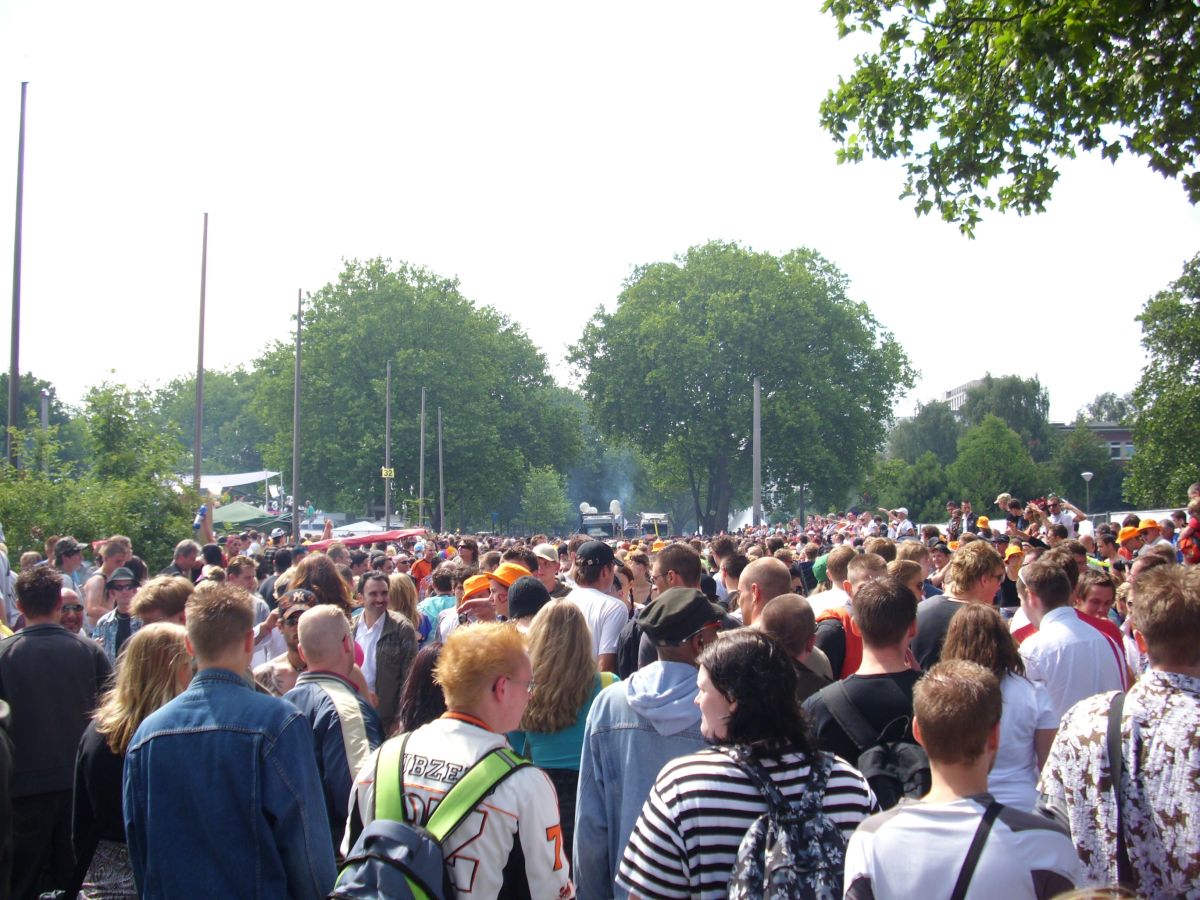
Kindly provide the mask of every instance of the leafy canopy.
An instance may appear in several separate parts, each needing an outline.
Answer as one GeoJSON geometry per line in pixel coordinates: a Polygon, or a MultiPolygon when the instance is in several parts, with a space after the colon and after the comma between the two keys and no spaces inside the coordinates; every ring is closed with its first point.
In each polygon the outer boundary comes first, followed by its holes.
{"type": "Polygon", "coordinates": [[[1181,277],[1147,301],[1138,319],[1143,329],[1142,343],[1150,357],[1132,397],[1139,412],[1134,425],[1135,452],[1125,484],[1126,499],[1150,507],[1182,504],[1189,485],[1200,479],[1197,472],[1197,450],[1200,446],[1200,254],[1186,262],[1181,277]]]}
{"type": "MultiPolygon", "coordinates": [[[[517,513],[527,466],[567,467],[580,450],[578,415],[551,380],[543,357],[521,328],[488,306],[478,306],[460,293],[457,282],[416,266],[377,259],[348,262],[336,283],[327,284],[305,300],[302,339],[301,449],[302,497],[333,508],[356,509],[382,506],[387,361],[392,361],[392,464],[397,473],[392,486],[399,496],[415,498],[419,484],[421,387],[426,388],[425,479],[426,513],[435,508],[427,499],[437,496],[437,408],[443,411],[443,452],[448,526],[490,523],[494,511],[506,522],[517,513]]],[[[290,472],[294,342],[278,342],[258,360],[250,410],[270,430],[260,449],[266,465],[290,472]]]]}
{"type": "Polygon", "coordinates": [[[939,401],[933,401],[919,406],[915,415],[910,419],[897,422],[889,437],[889,447],[891,455],[912,463],[927,452],[932,453],[941,464],[946,465],[953,461],[957,448],[957,441],[962,431],[961,424],[947,403],[939,401]]]}
{"type": "Polygon", "coordinates": [[[710,533],[726,527],[734,496],[746,497],[750,478],[753,378],[762,379],[763,487],[810,484],[817,495],[840,498],[861,474],[882,441],[894,399],[912,384],[912,373],[902,349],[863,305],[846,297],[847,277],[815,251],[800,248],[779,257],[716,241],[690,249],[674,261],[639,266],[624,287],[614,312],[598,311],[570,353],[595,422],[604,435],[630,443],[688,486],[698,522],[710,533]]]}
{"type": "Polygon", "coordinates": [[[1049,395],[1037,377],[1026,379],[1016,376],[993,377],[989,372],[978,384],[969,389],[960,412],[963,419],[968,425],[980,425],[988,415],[994,415],[1015,431],[1026,444],[1034,460],[1040,462],[1048,458],[1052,448],[1049,421],[1049,395]]]}
{"type": "Polygon", "coordinates": [[[986,509],[1000,492],[1009,492],[1020,497],[1034,496],[1041,488],[1039,473],[1020,435],[997,416],[988,414],[978,424],[968,428],[960,440],[956,459],[946,470],[953,488],[962,498],[970,499],[982,509],[986,509]]]}
{"type": "Polygon", "coordinates": [[[865,0],[826,0],[823,8],[837,19],[840,37],[857,31],[879,36],[876,48],[857,56],[855,72],[832,89],[821,106],[821,123],[840,143],[838,161],[859,161],[866,156],[904,159],[907,175],[902,196],[913,196],[917,214],[937,213],[971,235],[984,210],[1042,212],[1057,180],[1056,159],[1075,156],[1077,149],[1096,150],[1112,161],[1127,152],[1144,158],[1157,173],[1180,179],[1192,204],[1200,200],[1200,104],[1200,41],[1195,0],[1163,0],[1154,4],[1129,0],[865,0]]]}

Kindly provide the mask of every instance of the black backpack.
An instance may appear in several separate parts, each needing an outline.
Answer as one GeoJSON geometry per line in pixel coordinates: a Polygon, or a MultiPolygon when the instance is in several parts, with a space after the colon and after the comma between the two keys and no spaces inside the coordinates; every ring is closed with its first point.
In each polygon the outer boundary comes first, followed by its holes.
{"type": "Polygon", "coordinates": [[[493,750],[467,770],[444,796],[424,826],[407,821],[404,800],[403,771],[404,750],[410,734],[384,742],[377,757],[375,784],[375,819],[364,829],[346,859],[330,897],[343,899],[388,897],[403,900],[453,900],[455,893],[441,844],[500,782],[529,763],[507,747],[493,750]]]}
{"type": "Polygon", "coordinates": [[[729,885],[729,898],[735,900],[842,900],[846,843],[840,829],[824,812],[823,805],[826,786],[832,766],[831,755],[818,752],[811,759],[809,781],[801,798],[794,805],[788,802],[770,776],[745,747],[725,748],[726,754],[747,774],[766,799],[768,811],[757,819],[741,841],[729,885]]]}
{"type": "Polygon", "coordinates": [[[825,689],[821,696],[834,719],[855,745],[859,753],[856,765],[870,785],[881,808],[885,810],[894,807],[904,798],[917,799],[928,793],[931,785],[931,776],[928,758],[923,748],[913,741],[902,739],[886,739],[895,721],[877,733],[853,702],[843,683],[839,681],[825,689]]]}

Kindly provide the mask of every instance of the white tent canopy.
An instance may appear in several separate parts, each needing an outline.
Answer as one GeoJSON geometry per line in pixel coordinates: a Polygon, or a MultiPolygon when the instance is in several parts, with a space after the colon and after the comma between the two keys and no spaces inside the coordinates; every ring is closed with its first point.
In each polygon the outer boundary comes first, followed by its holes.
{"type": "MultiPolygon", "coordinates": [[[[201,475],[200,488],[214,494],[224,493],[225,488],[264,482],[281,474],[277,471],[260,471],[255,472],[209,475],[201,475]]],[[[180,477],[187,483],[191,479],[184,476],[180,477]]]]}
{"type": "Polygon", "coordinates": [[[334,537],[345,537],[366,534],[374,534],[382,532],[386,530],[381,523],[372,522],[364,520],[333,529],[334,537]]]}

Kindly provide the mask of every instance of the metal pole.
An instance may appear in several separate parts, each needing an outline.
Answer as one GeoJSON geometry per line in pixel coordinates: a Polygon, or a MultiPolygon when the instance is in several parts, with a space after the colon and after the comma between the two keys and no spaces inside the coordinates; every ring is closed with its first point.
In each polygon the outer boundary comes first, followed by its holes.
{"type": "Polygon", "coordinates": [[[423,527],[424,473],[425,423],[425,389],[423,386],[421,390],[420,415],[420,432],[418,502],[418,513],[417,528],[423,527]]]}
{"type": "MultiPolygon", "coordinates": [[[[50,394],[48,390],[42,388],[41,393],[41,428],[43,433],[43,437],[45,437],[49,427],[49,400],[50,394]]],[[[44,449],[43,469],[47,474],[49,471],[49,451],[44,449]]]]}
{"type": "Polygon", "coordinates": [[[755,378],[753,384],[753,437],[752,476],[753,506],[752,523],[754,527],[760,526],[762,518],[761,452],[761,415],[760,380],[755,378]]]}
{"type": "Polygon", "coordinates": [[[294,381],[294,401],[292,447],[293,454],[292,475],[293,500],[291,513],[292,517],[292,534],[293,542],[298,545],[300,536],[300,432],[301,360],[302,304],[302,290],[298,289],[296,325],[296,335],[294,381]]]}
{"type": "Polygon", "coordinates": [[[19,133],[14,247],[12,307],[11,313],[10,358],[6,431],[7,457],[9,464],[15,467],[17,463],[17,447],[12,435],[12,430],[17,423],[19,396],[19,352],[23,203],[23,185],[27,82],[22,82],[19,133]]]}
{"type": "MultiPolygon", "coordinates": [[[[386,365],[385,430],[385,460],[384,465],[385,469],[390,470],[392,465],[391,458],[391,365],[389,360],[386,365]]],[[[391,522],[391,478],[384,477],[385,530],[390,530],[391,522]]]]}
{"type": "Polygon", "coordinates": [[[443,470],[442,412],[439,406],[437,410],[438,422],[438,478],[439,486],[438,527],[439,532],[445,532],[445,504],[443,470]]]}
{"type": "Polygon", "coordinates": [[[194,425],[193,487],[197,492],[200,488],[202,449],[202,433],[204,390],[204,353],[207,251],[208,214],[205,211],[203,229],[198,338],[198,347],[194,425]]]}

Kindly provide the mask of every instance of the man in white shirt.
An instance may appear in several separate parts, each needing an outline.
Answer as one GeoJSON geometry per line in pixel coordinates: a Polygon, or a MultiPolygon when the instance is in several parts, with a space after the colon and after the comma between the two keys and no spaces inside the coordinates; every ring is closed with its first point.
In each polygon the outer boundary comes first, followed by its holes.
{"type": "Polygon", "coordinates": [[[588,541],[579,547],[575,560],[576,587],[565,597],[582,611],[591,631],[594,651],[600,671],[613,672],[617,671],[617,652],[621,631],[629,617],[624,605],[605,591],[612,585],[615,573],[616,559],[612,548],[602,541],[588,541]]]}
{"type": "Polygon", "coordinates": [[[1045,685],[1051,696],[1056,717],[1060,719],[1073,704],[1098,693],[1123,690],[1123,683],[1120,663],[1102,632],[1078,618],[1071,602],[1072,592],[1069,578],[1062,568],[1050,560],[1039,560],[1021,569],[1019,575],[1027,589],[1027,609],[1029,618],[1039,630],[1021,643],[1020,653],[1025,663],[1027,678],[1045,685]]]}
{"type": "Polygon", "coordinates": [[[964,660],[950,660],[935,665],[914,687],[914,735],[929,756],[932,785],[928,794],[918,803],[903,804],[865,820],[850,838],[845,859],[845,897],[854,900],[945,896],[959,878],[966,883],[962,895],[978,900],[1017,900],[1054,897],[1079,883],[1080,867],[1071,839],[1058,822],[996,803],[988,792],[988,773],[998,752],[1002,697],[998,679],[980,665],[964,660]],[[972,869],[966,861],[977,834],[983,832],[983,845],[972,869]]]}
{"type": "Polygon", "coordinates": [[[1077,523],[1086,520],[1086,514],[1066,500],[1050,494],[1047,505],[1047,516],[1050,525],[1061,524],[1068,529],[1068,537],[1073,538],[1077,536],[1077,523]]]}

